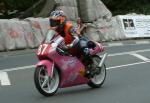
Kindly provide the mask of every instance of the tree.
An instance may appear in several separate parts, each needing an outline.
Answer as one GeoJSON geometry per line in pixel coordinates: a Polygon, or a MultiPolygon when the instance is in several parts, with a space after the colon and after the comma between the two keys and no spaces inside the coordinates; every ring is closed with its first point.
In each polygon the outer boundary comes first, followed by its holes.
{"type": "Polygon", "coordinates": [[[0,0],[0,13],[4,15],[0,16],[0,18],[10,18],[18,16],[21,12],[23,12],[27,9],[31,7],[32,5],[38,1],[40,0],[0,0]]]}
{"type": "Polygon", "coordinates": [[[150,1],[148,0],[102,0],[106,5],[113,13],[115,15],[121,14],[125,14],[134,12],[135,13],[150,14],[150,9],[149,5],[150,1]]]}

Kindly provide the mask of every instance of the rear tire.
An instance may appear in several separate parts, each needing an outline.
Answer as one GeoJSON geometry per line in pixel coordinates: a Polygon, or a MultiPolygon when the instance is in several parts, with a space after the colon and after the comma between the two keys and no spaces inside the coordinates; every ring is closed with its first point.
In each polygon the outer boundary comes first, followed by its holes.
{"type": "Polygon", "coordinates": [[[34,82],[37,89],[42,95],[47,96],[51,96],[55,94],[57,92],[59,84],[59,74],[57,69],[55,68],[54,67],[53,77],[51,78],[49,77],[47,71],[46,67],[42,66],[40,66],[35,69],[34,78],[34,82]]]}
{"type": "MultiPolygon", "coordinates": [[[[106,67],[104,63],[101,69],[99,74],[94,75],[94,77],[90,79],[89,83],[87,84],[91,87],[94,88],[98,88],[102,86],[105,80],[106,76],[106,67]]],[[[96,55],[92,57],[93,62],[93,66],[94,65],[98,66],[99,62],[100,64],[101,58],[98,56],[96,55]]],[[[99,69],[101,68],[99,67],[98,67],[99,69]]]]}

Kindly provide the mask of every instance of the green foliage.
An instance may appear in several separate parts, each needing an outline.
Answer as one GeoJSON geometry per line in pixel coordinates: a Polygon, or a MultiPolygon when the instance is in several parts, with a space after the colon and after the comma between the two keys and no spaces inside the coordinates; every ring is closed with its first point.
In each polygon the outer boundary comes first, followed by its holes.
{"type": "MultiPolygon", "coordinates": [[[[5,18],[14,18],[19,16],[20,15],[35,4],[35,3],[39,1],[40,0],[0,0],[0,10],[1,16],[0,14],[0,19],[5,18]]],[[[36,10],[35,9],[32,14],[34,15],[36,13],[34,11],[38,11],[36,10]]]]}
{"type": "Polygon", "coordinates": [[[4,1],[8,3],[6,4],[8,4],[10,9],[15,10],[15,9],[21,11],[23,11],[27,9],[32,6],[35,2],[40,1],[38,0],[6,0],[4,1]]]}
{"type": "MultiPolygon", "coordinates": [[[[150,0],[102,0],[104,3],[113,14],[113,15],[117,15],[131,13],[146,14],[150,15],[150,0]]],[[[3,11],[5,11],[4,14],[3,18],[7,18],[8,16],[7,11],[8,13],[8,10],[14,11],[12,10],[16,10],[20,11],[18,13],[22,12],[33,6],[33,4],[34,4],[38,1],[40,0],[0,0],[0,3],[3,3],[4,4],[3,11]]],[[[16,15],[15,13],[14,17],[15,17],[19,14],[16,15]]],[[[0,7],[0,9],[2,9],[2,7],[0,7]]],[[[39,9],[40,10],[42,7],[39,8],[39,9]]],[[[11,16],[13,15],[9,16],[9,17],[13,17],[11,16]]],[[[34,14],[37,12],[32,13],[34,14]]],[[[0,10],[1,13],[2,10],[0,10]]],[[[1,19],[1,15],[0,17],[1,19]]]]}
{"type": "Polygon", "coordinates": [[[110,10],[113,14],[114,15],[124,14],[131,13],[139,13],[146,14],[150,14],[150,0],[102,0],[110,10]]]}

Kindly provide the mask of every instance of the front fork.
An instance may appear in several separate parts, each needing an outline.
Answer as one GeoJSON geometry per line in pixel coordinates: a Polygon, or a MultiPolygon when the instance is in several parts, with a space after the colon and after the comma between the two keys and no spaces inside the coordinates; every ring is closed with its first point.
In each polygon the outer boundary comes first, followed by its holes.
{"type": "Polygon", "coordinates": [[[109,54],[105,53],[102,58],[99,64],[100,69],[103,65],[108,55],[109,54]]]}

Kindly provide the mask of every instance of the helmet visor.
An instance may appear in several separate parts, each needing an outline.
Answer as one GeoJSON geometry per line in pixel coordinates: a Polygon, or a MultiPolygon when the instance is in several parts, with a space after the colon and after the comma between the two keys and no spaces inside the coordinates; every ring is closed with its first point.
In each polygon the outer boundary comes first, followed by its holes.
{"type": "Polygon", "coordinates": [[[59,25],[60,25],[60,20],[58,20],[50,19],[50,25],[51,27],[55,27],[59,25]]]}

